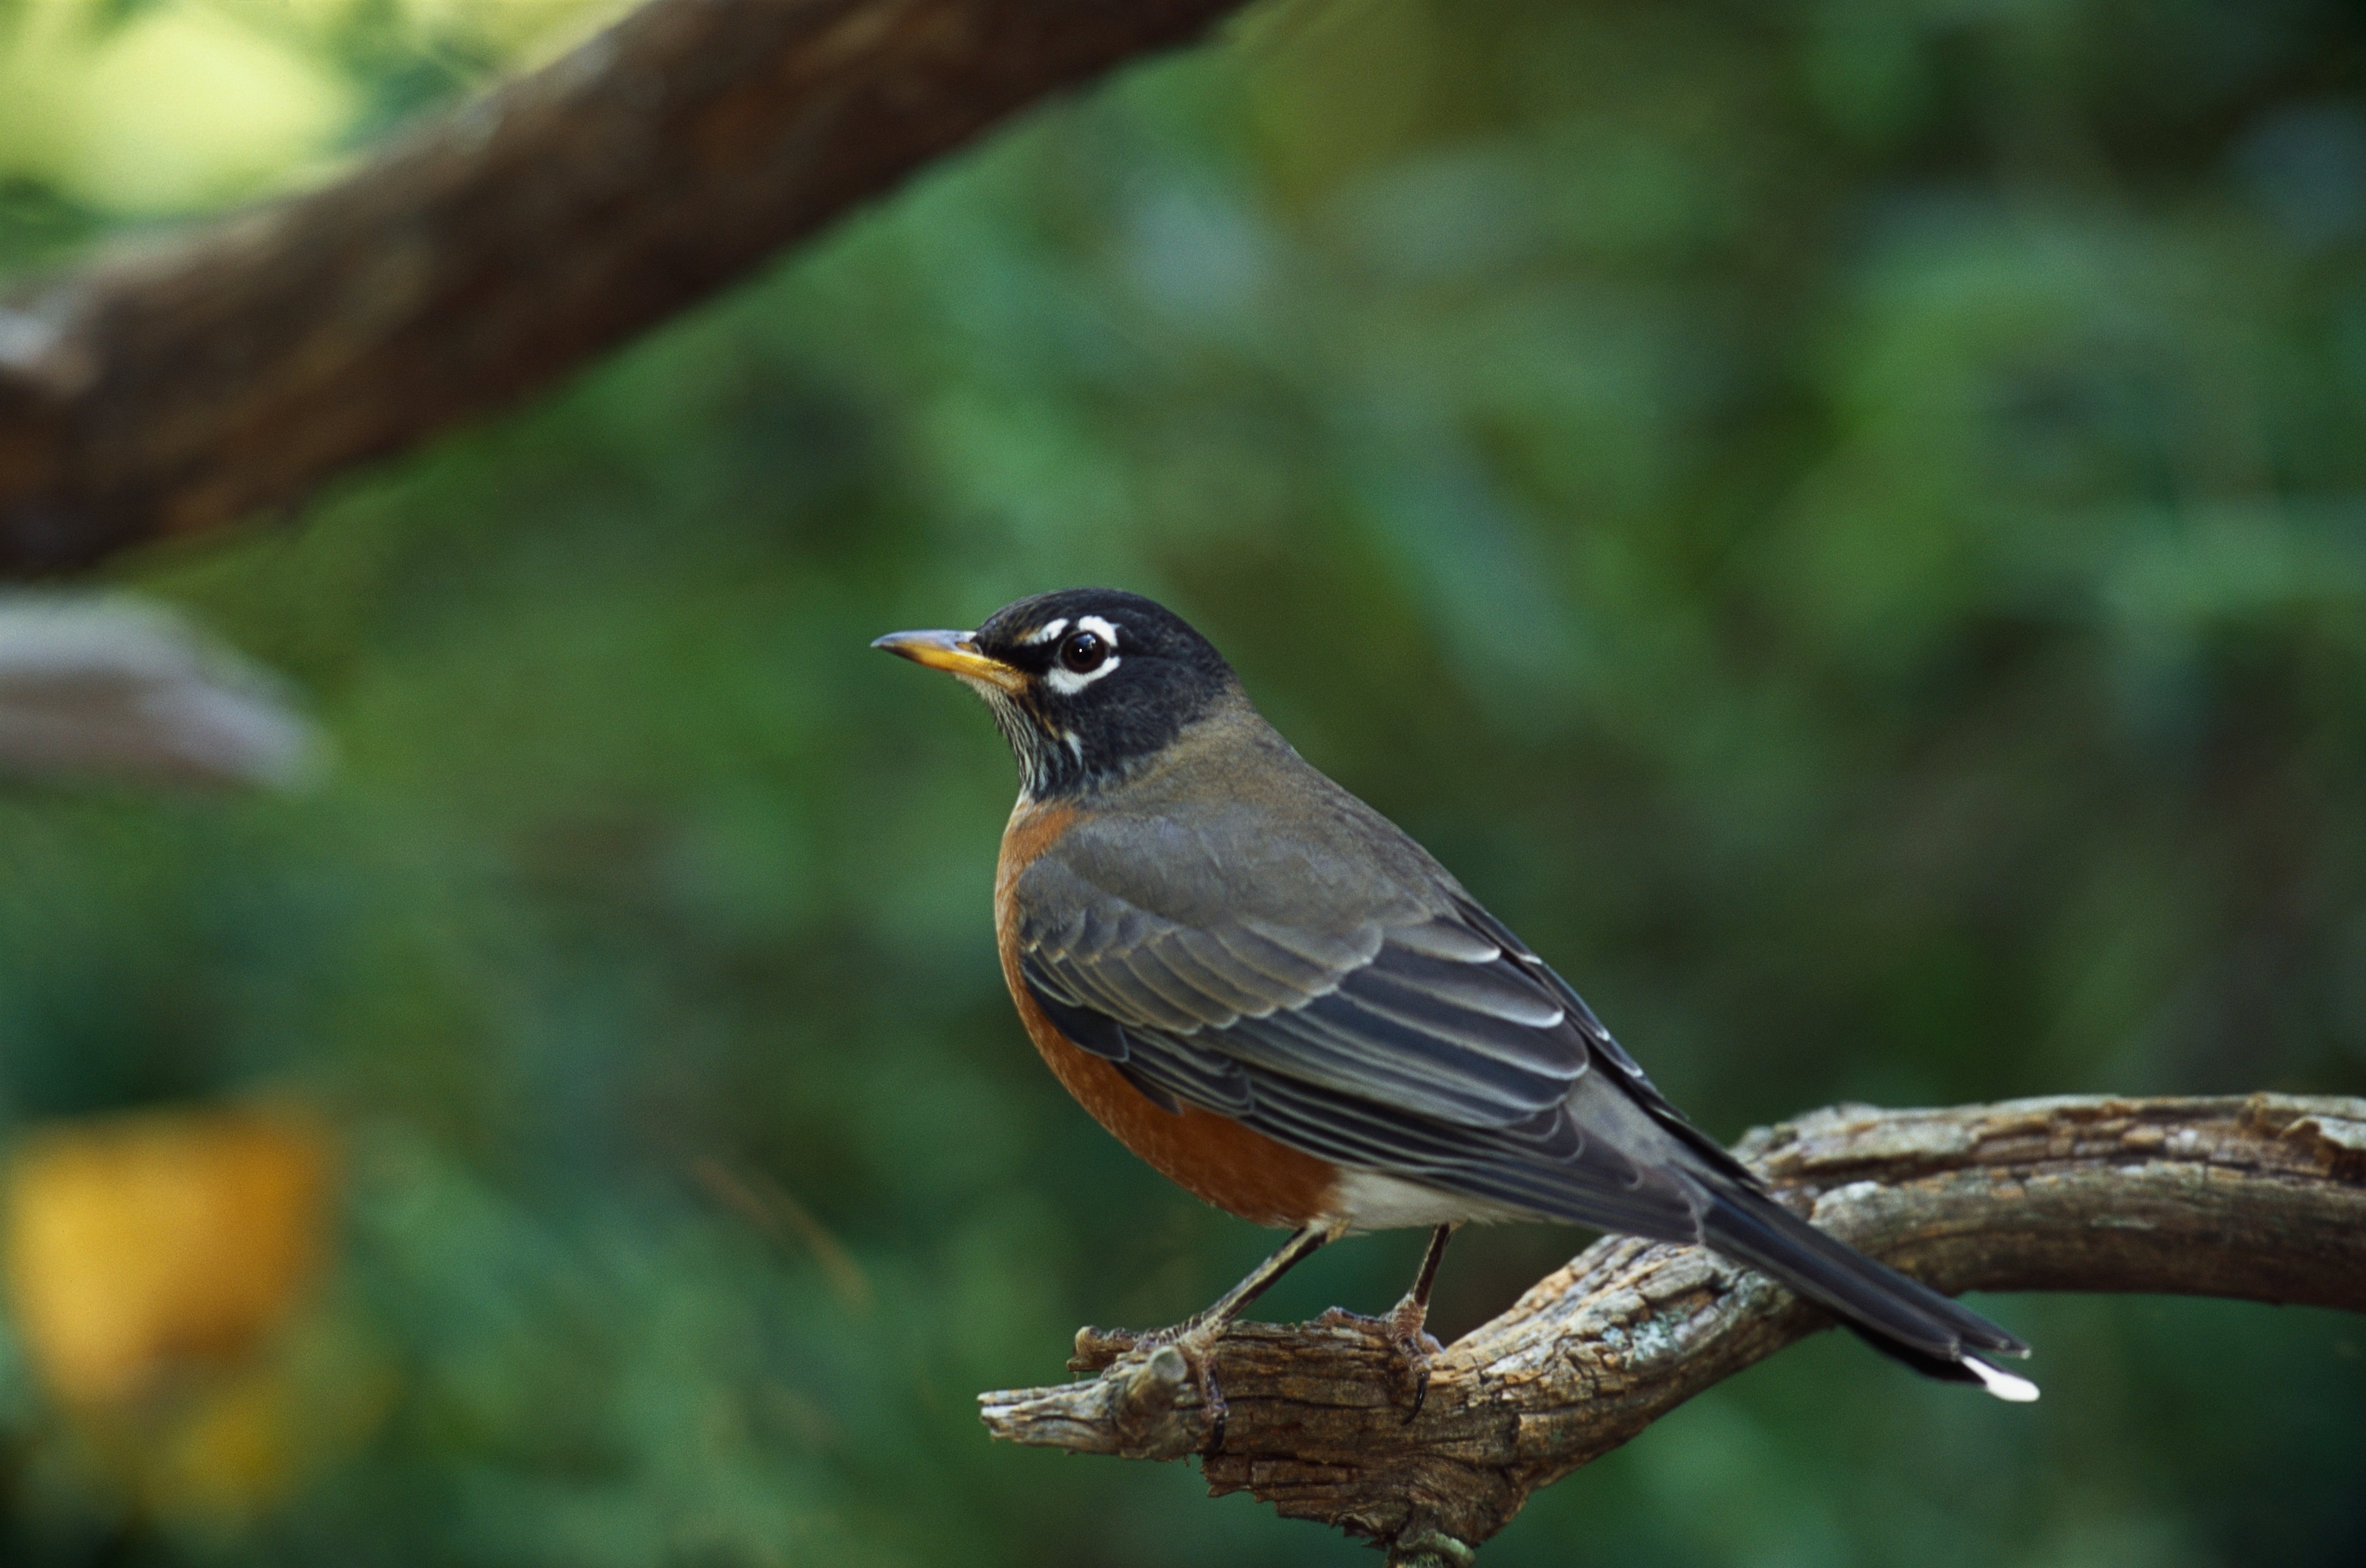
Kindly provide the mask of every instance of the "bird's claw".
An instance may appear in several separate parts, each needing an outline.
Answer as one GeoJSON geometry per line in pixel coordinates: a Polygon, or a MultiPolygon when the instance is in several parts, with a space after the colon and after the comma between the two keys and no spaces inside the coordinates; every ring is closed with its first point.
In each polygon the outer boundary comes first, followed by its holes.
{"type": "Polygon", "coordinates": [[[1087,1325],[1079,1328],[1076,1334],[1073,1353],[1065,1365],[1071,1373],[1097,1372],[1105,1369],[1151,1337],[1143,1331],[1121,1329],[1104,1329],[1087,1325]]]}
{"type": "Polygon", "coordinates": [[[1078,1373],[1102,1371],[1131,1352],[1147,1353],[1167,1344],[1188,1348],[1184,1341],[1190,1340],[1200,1348],[1211,1349],[1228,1325],[1211,1326],[1198,1316],[1164,1328],[1147,1330],[1105,1329],[1087,1325],[1077,1329],[1067,1370],[1078,1373]]]}
{"type": "Polygon", "coordinates": [[[1319,1327],[1356,1326],[1381,1342],[1391,1356],[1387,1376],[1393,1403],[1403,1409],[1406,1424],[1417,1417],[1425,1402],[1430,1378],[1429,1360],[1443,1351],[1442,1344],[1425,1330],[1426,1305],[1407,1295],[1388,1314],[1375,1317],[1335,1307],[1327,1309],[1317,1321],[1319,1327]]]}

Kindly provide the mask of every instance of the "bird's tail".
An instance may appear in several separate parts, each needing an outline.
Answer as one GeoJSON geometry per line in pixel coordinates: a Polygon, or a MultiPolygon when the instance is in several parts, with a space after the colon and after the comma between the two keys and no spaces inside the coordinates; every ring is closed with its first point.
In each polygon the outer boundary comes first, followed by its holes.
{"type": "Polygon", "coordinates": [[[1997,1368],[1974,1352],[2025,1355],[2029,1348],[2016,1337],[1927,1286],[1898,1273],[1813,1226],[1768,1197],[1736,1184],[1705,1182],[1711,1202],[1702,1219],[1705,1242],[1721,1254],[1761,1269],[1799,1294],[1831,1310],[1874,1348],[1932,1377],[1979,1384],[1996,1397],[2015,1402],[2034,1401],[2039,1394],[2034,1383],[1997,1368]]]}

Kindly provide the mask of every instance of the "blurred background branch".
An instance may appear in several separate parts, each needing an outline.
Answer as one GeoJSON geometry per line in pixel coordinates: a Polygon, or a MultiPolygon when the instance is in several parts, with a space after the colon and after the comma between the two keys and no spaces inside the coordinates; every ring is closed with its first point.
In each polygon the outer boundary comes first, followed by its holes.
{"type": "Polygon", "coordinates": [[[613,344],[692,303],[1017,108],[1137,54],[1189,38],[1238,1],[1215,0],[658,0],[555,62],[408,137],[329,187],[232,217],[189,235],[125,249],[0,307],[0,571],[45,571],[87,563],[129,545],[220,526],[300,498],[348,465],[400,449],[553,381],[613,344]]]}
{"type": "MultiPolygon", "coordinates": [[[[1379,1324],[1333,1315],[1296,1329],[1250,1324],[1220,1342],[1214,1374],[1228,1408],[1218,1417],[1175,1350],[1132,1351],[1123,1337],[1080,1331],[1073,1370],[1106,1369],[1092,1382],[982,1394],[983,1420],[997,1437],[1023,1443],[1151,1460],[1200,1454],[1213,1491],[1249,1490],[1287,1516],[1315,1519],[1382,1543],[1405,1568],[1462,1568],[1537,1489],[1621,1445],[1696,1394],[1831,1323],[1827,1315],[1754,1272],[1700,1249],[1608,1236],[1436,1358],[1418,1408],[1405,1409],[1379,1324]]],[[[1739,1152],[1822,1226],[1944,1290],[2142,1292],[2366,1310],[2366,1100],[2259,1095],[2240,1099],[2058,1099],[1887,1113],[1841,1107],[1753,1134],[1739,1152]]]]}
{"type": "Polygon", "coordinates": [[[284,683],[170,609],[125,598],[23,594],[0,597],[0,780],[73,780],[285,786],[305,780],[319,759],[318,739],[284,683]]]}

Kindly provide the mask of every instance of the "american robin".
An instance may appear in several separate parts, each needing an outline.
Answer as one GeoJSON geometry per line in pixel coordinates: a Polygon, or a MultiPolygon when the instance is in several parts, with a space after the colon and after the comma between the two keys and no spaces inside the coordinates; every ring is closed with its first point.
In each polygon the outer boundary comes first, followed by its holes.
{"type": "Polygon", "coordinates": [[[1188,624],[1150,599],[1116,590],[1079,589],[1020,599],[972,631],[897,632],[873,645],[957,677],[985,699],[1018,761],[1021,788],[1003,839],[994,901],[1002,970],[1036,1048],[1070,1092],[1131,1150],[1192,1193],[1244,1219],[1296,1232],[1279,1251],[1176,1334],[1200,1348],[1291,1266],[1335,1237],[1393,1227],[1434,1227],[1419,1277],[1389,1321],[1416,1358],[1430,1285],[1452,1228],[1470,1221],[1548,1220],[1711,1247],[1826,1307],[1873,1346],[1921,1371],[2022,1402],[2038,1391],[1975,1353],[2026,1354],[2014,1335],[1820,1231],[1769,1197],[1759,1179],[1674,1109],[1566,982],[1403,831],[1305,761],[1255,709],[1225,659],[1188,624]]]}

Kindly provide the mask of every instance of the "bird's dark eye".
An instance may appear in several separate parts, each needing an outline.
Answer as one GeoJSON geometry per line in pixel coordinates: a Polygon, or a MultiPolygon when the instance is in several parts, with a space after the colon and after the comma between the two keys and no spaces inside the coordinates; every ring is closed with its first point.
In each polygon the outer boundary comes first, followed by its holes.
{"type": "Polygon", "coordinates": [[[1061,646],[1058,657],[1063,666],[1070,671],[1079,674],[1087,673],[1098,668],[1107,657],[1108,644],[1100,635],[1087,630],[1076,632],[1067,637],[1061,646]]]}

